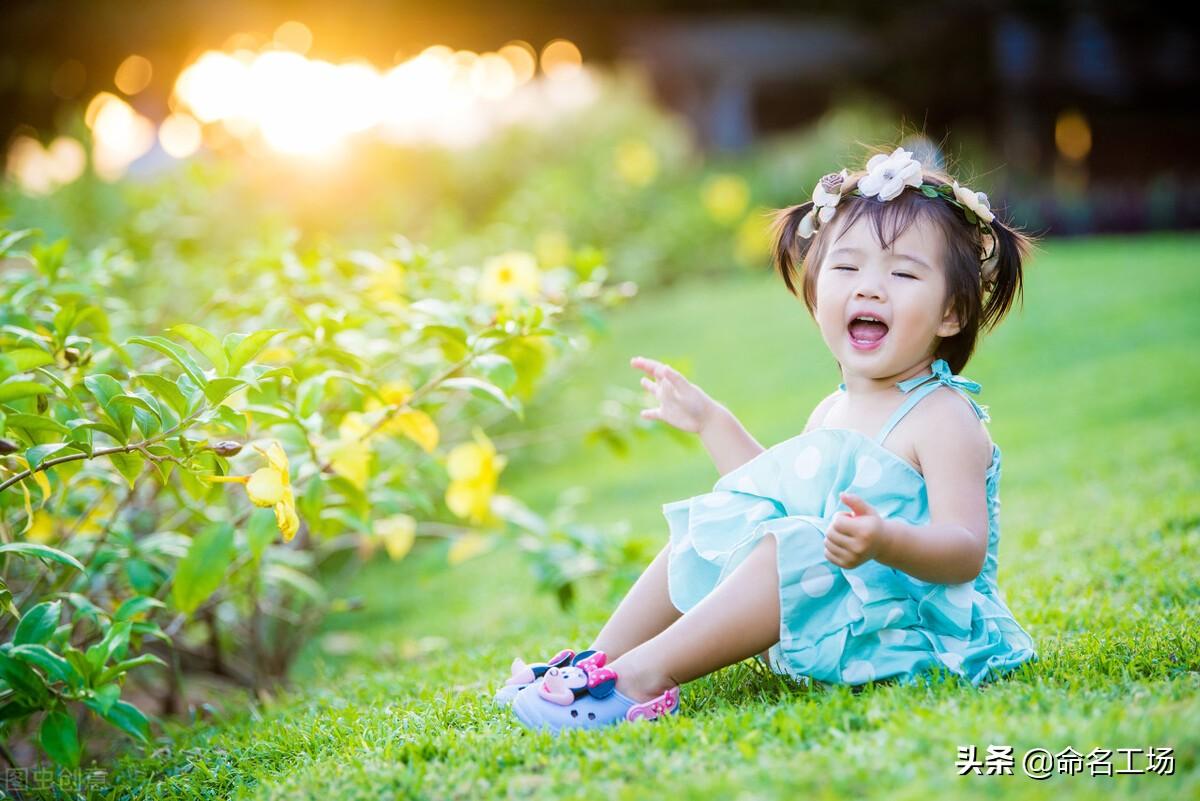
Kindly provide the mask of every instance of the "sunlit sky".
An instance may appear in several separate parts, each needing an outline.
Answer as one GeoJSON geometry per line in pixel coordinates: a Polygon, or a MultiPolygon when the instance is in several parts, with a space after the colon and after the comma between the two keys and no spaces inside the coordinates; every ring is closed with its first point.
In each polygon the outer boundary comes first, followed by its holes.
{"type": "MultiPolygon", "coordinates": [[[[184,160],[204,148],[219,150],[232,147],[306,161],[333,158],[358,136],[396,144],[431,143],[457,148],[479,142],[498,126],[591,102],[596,92],[578,46],[565,39],[553,39],[536,48],[526,41],[511,41],[490,52],[478,53],[437,44],[385,68],[360,59],[335,62],[308,57],[315,35],[304,23],[293,19],[280,24],[265,42],[247,33],[234,33],[222,46],[205,51],[182,69],[174,82],[165,118],[152,121],[137,110],[139,94],[150,85],[155,66],[142,54],[130,54],[114,72],[112,89],[91,97],[84,118],[91,135],[91,167],[102,180],[117,180],[133,163],[156,148],[171,157],[184,160]]],[[[31,135],[14,138],[8,156],[8,174],[29,192],[44,193],[80,177],[88,162],[84,143],[62,135],[45,147],[31,135]]]]}

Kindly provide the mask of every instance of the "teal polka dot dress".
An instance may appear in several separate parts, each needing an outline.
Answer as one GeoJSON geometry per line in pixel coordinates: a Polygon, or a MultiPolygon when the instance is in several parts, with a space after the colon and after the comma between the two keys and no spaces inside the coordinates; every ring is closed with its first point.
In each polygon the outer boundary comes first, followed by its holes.
{"type": "Polygon", "coordinates": [[[941,670],[961,676],[976,686],[1036,657],[1033,641],[1014,618],[997,584],[1000,449],[996,445],[986,476],[989,527],[986,563],[975,581],[950,585],[927,582],[873,560],[847,571],[824,557],[824,535],[837,511],[848,511],[838,498],[843,490],[859,495],[885,517],[898,517],[918,526],[931,522],[925,479],[910,463],[882,445],[889,432],[918,401],[942,385],[957,389],[985,422],[990,417],[965,391],[979,393],[980,384],[952,374],[947,363],[939,358],[928,373],[897,384],[908,396],[874,439],[850,429],[815,429],[773,446],[719,479],[711,492],[663,505],[670,532],[668,584],[671,601],[682,613],[688,611],[729,575],[767,533],[776,535],[781,616],[779,642],[769,650],[769,668],[799,680],[855,685],[892,678],[905,683],[941,670]]]}

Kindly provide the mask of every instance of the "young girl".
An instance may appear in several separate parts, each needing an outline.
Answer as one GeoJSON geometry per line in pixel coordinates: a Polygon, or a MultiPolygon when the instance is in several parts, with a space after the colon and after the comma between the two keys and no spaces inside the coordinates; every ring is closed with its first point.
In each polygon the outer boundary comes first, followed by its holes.
{"type": "Polygon", "coordinates": [[[942,670],[977,685],[1036,657],[1033,641],[1012,616],[997,585],[1000,449],[988,436],[986,411],[970,397],[981,385],[956,374],[969,361],[981,327],[994,328],[1021,289],[1022,266],[1031,247],[1031,239],[995,218],[985,195],[968,189],[899,149],[873,156],[862,171],[825,175],[808,202],[777,213],[775,264],[790,292],[801,295],[841,370],[842,384],[814,408],[803,433],[765,450],[725,408],[668,366],[639,356],[631,361],[660,405],[641,414],[699,435],[721,475],[712,492],[663,505],[671,537],[585,652],[563,649],[546,663],[513,662],[512,675],[496,695],[530,728],[590,728],[677,712],[680,685],[754,655],[774,670],[801,680],[856,685],[888,679],[907,683],[942,670]]]}

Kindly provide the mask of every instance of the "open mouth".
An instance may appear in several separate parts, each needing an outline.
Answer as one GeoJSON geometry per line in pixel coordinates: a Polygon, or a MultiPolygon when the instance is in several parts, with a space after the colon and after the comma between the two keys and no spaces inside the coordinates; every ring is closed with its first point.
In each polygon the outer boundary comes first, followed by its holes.
{"type": "Polygon", "coordinates": [[[889,330],[887,325],[880,320],[871,318],[859,317],[851,321],[848,327],[848,334],[851,342],[856,349],[863,350],[872,350],[877,348],[881,345],[889,330]]]}

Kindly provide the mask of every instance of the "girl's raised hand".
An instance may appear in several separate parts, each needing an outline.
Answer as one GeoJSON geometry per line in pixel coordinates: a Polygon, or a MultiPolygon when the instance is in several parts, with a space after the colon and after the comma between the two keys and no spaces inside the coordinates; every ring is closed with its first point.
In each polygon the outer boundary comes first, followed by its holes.
{"type": "Polygon", "coordinates": [[[719,405],[704,392],[685,378],[675,369],[658,361],[639,356],[631,359],[631,365],[647,374],[641,378],[641,384],[656,397],[659,407],[641,410],[641,418],[660,420],[684,431],[698,434],[713,416],[719,405]]]}

